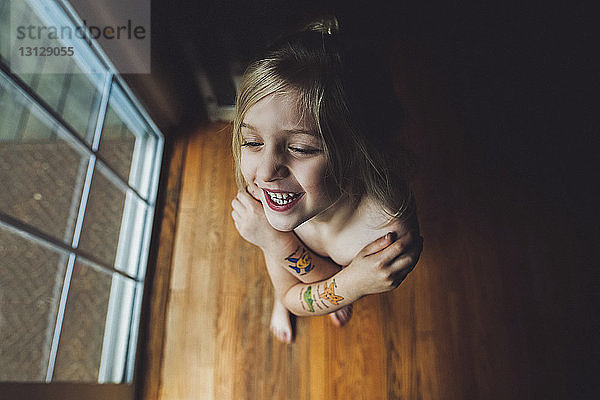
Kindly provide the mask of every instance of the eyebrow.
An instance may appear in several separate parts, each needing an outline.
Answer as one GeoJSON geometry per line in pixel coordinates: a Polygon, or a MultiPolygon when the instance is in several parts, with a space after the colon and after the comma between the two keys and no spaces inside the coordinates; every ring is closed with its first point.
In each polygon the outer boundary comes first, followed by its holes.
{"type": "MultiPolygon", "coordinates": [[[[284,129],[280,131],[284,133],[297,134],[304,134],[316,137],[318,138],[319,137],[317,133],[312,130],[304,129],[284,129]]],[[[242,121],[241,127],[244,127],[257,132],[259,130],[250,124],[243,122],[242,121]]]]}

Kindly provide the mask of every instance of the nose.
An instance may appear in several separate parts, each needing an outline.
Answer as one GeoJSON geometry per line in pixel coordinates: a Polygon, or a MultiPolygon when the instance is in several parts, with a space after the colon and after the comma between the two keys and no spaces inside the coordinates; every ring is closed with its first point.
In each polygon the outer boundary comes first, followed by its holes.
{"type": "Polygon", "coordinates": [[[256,175],[259,180],[263,182],[269,182],[278,180],[287,177],[289,173],[289,170],[283,157],[275,151],[264,151],[261,156],[257,170],[256,175]]]}

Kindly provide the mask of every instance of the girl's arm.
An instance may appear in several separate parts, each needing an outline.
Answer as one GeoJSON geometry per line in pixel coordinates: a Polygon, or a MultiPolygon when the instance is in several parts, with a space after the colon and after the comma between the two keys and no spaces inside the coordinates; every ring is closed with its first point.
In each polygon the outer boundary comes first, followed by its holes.
{"type": "Polygon", "coordinates": [[[362,297],[356,295],[346,284],[340,277],[331,277],[333,278],[318,282],[307,284],[303,283],[299,283],[289,288],[281,298],[284,305],[289,311],[298,316],[312,316],[328,314],[334,312],[343,307],[352,303],[362,297]]]}
{"type": "Polygon", "coordinates": [[[280,232],[271,227],[266,218],[261,203],[245,191],[239,191],[236,197],[232,202],[233,209],[232,214],[236,228],[243,238],[261,248],[265,256],[266,264],[275,286],[279,280],[288,281],[275,269],[279,269],[292,276],[300,282],[314,282],[329,278],[339,271],[340,267],[328,258],[321,257],[313,252],[301,242],[294,232],[280,232]]]}
{"type": "Polygon", "coordinates": [[[306,248],[293,232],[281,232],[272,228],[266,220],[261,204],[244,191],[240,191],[232,203],[233,208],[232,215],[237,229],[243,238],[261,248],[265,256],[266,265],[277,295],[288,309],[298,315],[319,315],[332,312],[368,294],[384,292],[397,287],[417,263],[422,247],[422,238],[415,239],[416,233],[410,232],[395,240],[395,233],[389,233],[364,247],[344,270],[330,260],[319,256],[306,248]],[[309,308],[309,299],[321,301],[322,309],[309,308]],[[303,304],[301,299],[307,299],[303,304]],[[324,307],[326,303],[330,308],[324,307]]]}
{"type": "Polygon", "coordinates": [[[315,282],[323,280],[333,276],[341,270],[341,267],[330,259],[322,257],[310,250],[297,236],[294,232],[278,232],[281,233],[279,240],[273,242],[273,245],[261,248],[265,257],[268,268],[278,268],[286,271],[298,280],[305,283],[315,282]]]}
{"type": "Polygon", "coordinates": [[[280,236],[280,241],[274,242],[276,246],[262,249],[265,259],[266,266],[274,288],[276,297],[283,303],[287,303],[285,299],[290,289],[301,283],[317,282],[331,277],[340,271],[340,267],[329,259],[326,259],[315,254],[303,246],[301,242],[293,232],[286,232],[286,235],[280,236]],[[297,260],[296,253],[301,253],[303,261],[297,260]]]}
{"type": "Polygon", "coordinates": [[[322,315],[330,313],[352,303],[365,295],[386,292],[398,287],[415,266],[421,253],[423,240],[420,236],[416,241],[411,232],[395,240],[393,233],[389,233],[364,247],[347,267],[340,271],[330,278],[315,283],[298,283],[289,286],[281,298],[285,307],[296,315],[301,316],[322,315]]]}

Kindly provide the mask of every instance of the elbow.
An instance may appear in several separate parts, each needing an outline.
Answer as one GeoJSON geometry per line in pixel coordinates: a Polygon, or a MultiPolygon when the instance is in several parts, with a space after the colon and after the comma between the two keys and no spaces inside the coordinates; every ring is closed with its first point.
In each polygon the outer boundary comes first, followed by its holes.
{"type": "Polygon", "coordinates": [[[301,317],[309,315],[298,303],[298,299],[292,286],[283,296],[281,296],[280,300],[284,307],[292,314],[297,317],[301,317]]]}
{"type": "Polygon", "coordinates": [[[291,314],[296,317],[301,317],[306,316],[296,310],[289,310],[291,309],[286,307],[291,314]]]}
{"type": "Polygon", "coordinates": [[[297,305],[292,303],[289,298],[288,293],[287,293],[281,298],[281,302],[286,309],[292,314],[296,316],[302,316],[298,311],[295,306],[297,305]]]}

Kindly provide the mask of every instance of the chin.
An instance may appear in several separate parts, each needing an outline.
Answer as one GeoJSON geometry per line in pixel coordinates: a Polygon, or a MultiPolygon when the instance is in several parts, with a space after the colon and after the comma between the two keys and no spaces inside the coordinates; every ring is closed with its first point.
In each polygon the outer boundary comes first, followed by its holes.
{"type": "Polygon", "coordinates": [[[267,214],[267,219],[270,225],[275,229],[282,232],[288,232],[292,231],[302,223],[293,219],[283,218],[271,217],[267,214]]]}
{"type": "Polygon", "coordinates": [[[295,212],[284,214],[275,212],[271,210],[267,206],[265,209],[265,215],[270,225],[275,229],[279,231],[286,232],[292,231],[305,222],[312,218],[313,215],[307,215],[303,212],[295,212]]]}

